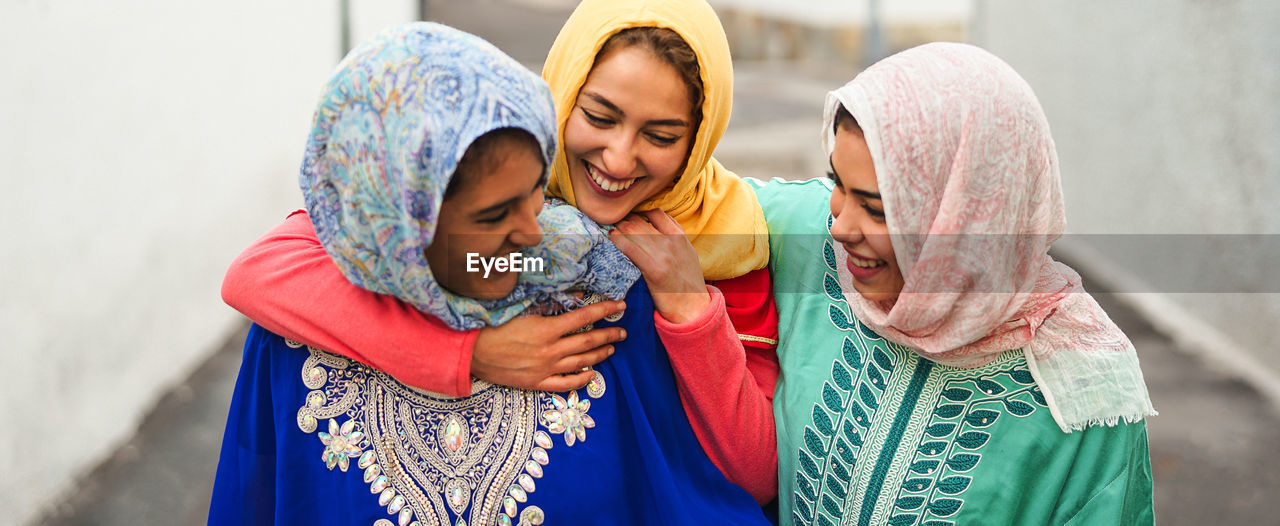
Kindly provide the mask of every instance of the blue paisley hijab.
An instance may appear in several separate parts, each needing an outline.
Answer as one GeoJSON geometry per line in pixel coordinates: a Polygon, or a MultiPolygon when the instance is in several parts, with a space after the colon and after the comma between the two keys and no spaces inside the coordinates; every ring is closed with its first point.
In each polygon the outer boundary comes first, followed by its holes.
{"type": "Polygon", "coordinates": [[[416,23],[389,29],[351,51],[336,68],[316,111],[299,179],[306,205],[321,243],[347,279],[366,290],[396,296],[459,330],[501,324],[535,304],[571,310],[581,302],[579,292],[591,292],[620,300],[640,273],[612,244],[601,227],[564,202],[548,202],[538,219],[545,236],[542,243],[523,252],[524,258],[543,258],[546,273],[521,273],[513,293],[501,300],[481,301],[452,294],[435,282],[424,253],[432,241],[445,190],[464,152],[475,139],[491,131],[507,127],[523,129],[537,138],[545,166],[551,165],[556,145],[555,115],[547,86],[542,79],[479,37],[436,23],[416,23]]]}

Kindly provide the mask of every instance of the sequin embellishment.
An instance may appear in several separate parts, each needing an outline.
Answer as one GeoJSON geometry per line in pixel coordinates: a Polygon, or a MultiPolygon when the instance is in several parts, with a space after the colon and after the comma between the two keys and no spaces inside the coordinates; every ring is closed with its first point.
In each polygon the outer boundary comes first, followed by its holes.
{"type": "MultiPolygon", "coordinates": [[[[347,472],[354,463],[375,500],[396,520],[380,519],[377,524],[413,525],[419,523],[448,525],[541,524],[545,514],[541,508],[526,504],[550,463],[551,433],[564,434],[566,446],[586,439],[585,430],[595,426],[594,419],[587,414],[591,402],[574,391],[562,394],[516,390],[473,379],[471,395],[455,398],[414,389],[377,370],[308,346],[309,356],[302,366],[301,377],[308,390],[296,415],[299,428],[308,433],[316,433],[322,446],[321,459],[329,469],[347,472]],[[323,421],[328,429],[316,432],[323,421]]],[[[597,372],[599,390],[603,396],[603,378],[597,372]]],[[[286,341],[290,347],[301,348],[301,343],[286,341]]],[[[596,397],[590,383],[586,394],[596,397]]]]}
{"type": "Polygon", "coordinates": [[[605,380],[602,374],[598,371],[594,371],[594,376],[587,384],[586,388],[588,395],[592,398],[600,398],[605,394],[606,390],[605,380]]]}
{"type": "Polygon", "coordinates": [[[595,428],[594,419],[587,414],[590,407],[590,400],[585,399],[580,400],[576,391],[570,391],[567,399],[557,394],[550,395],[553,407],[542,413],[542,423],[551,433],[563,434],[566,445],[571,446],[577,441],[586,441],[585,429],[595,428]]]}

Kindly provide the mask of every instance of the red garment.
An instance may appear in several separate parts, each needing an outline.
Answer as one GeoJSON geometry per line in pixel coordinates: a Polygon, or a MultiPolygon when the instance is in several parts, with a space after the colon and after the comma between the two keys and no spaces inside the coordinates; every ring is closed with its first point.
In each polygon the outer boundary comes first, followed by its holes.
{"type": "MultiPolygon", "coordinates": [[[[297,211],[234,259],[222,286],[223,301],[272,332],[373,366],[414,387],[453,396],[463,396],[470,392],[469,364],[479,330],[459,332],[391,296],[374,293],[350,284],[330,260],[304,211],[297,211]]],[[[779,368],[775,351],[778,319],[767,268],[738,277],[713,283],[711,304],[698,318],[680,325],[668,323],[655,313],[657,331],[668,350],[682,400],[696,436],[712,461],[730,479],[764,503],[776,496],[777,455],[771,402],[779,368]]]]}
{"type": "Polygon", "coordinates": [[[743,487],[761,503],[770,501],[777,494],[777,452],[772,400],[779,369],[776,353],[777,310],[772,298],[767,268],[734,279],[716,282],[727,290],[723,294],[714,286],[707,287],[712,296],[711,305],[699,317],[684,324],[672,324],[655,312],[655,324],[670,358],[682,402],[698,440],[712,461],[730,480],[743,487]],[[740,320],[747,329],[735,331],[740,320]],[[726,301],[739,303],[726,306],[726,301]]]}

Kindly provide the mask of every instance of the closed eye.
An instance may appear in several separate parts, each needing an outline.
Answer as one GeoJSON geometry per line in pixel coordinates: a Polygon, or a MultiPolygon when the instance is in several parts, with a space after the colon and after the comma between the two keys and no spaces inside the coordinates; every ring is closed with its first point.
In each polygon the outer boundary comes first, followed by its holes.
{"type": "Polygon", "coordinates": [[[672,137],[652,133],[646,134],[646,135],[651,141],[660,146],[669,146],[674,144],[682,138],[678,136],[672,137]]]}
{"type": "Polygon", "coordinates": [[[584,108],[580,108],[581,111],[585,118],[593,125],[600,127],[605,127],[614,124],[613,120],[591,113],[584,108]]]}
{"type": "Polygon", "coordinates": [[[509,214],[509,207],[505,207],[496,213],[489,216],[477,219],[478,222],[486,224],[495,224],[504,220],[509,214]]]}

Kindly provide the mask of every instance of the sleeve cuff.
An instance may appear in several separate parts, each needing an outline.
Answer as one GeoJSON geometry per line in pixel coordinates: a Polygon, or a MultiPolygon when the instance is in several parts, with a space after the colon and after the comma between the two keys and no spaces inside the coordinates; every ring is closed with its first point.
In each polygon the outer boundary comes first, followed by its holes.
{"type": "Polygon", "coordinates": [[[461,351],[459,354],[459,360],[456,371],[456,390],[453,396],[468,396],[471,392],[471,385],[470,364],[473,354],[475,345],[478,338],[479,330],[467,331],[461,343],[461,351]]]}
{"type": "Polygon", "coordinates": [[[699,316],[685,323],[673,323],[665,319],[655,310],[654,317],[656,328],[660,331],[669,334],[685,335],[695,333],[712,328],[716,321],[726,316],[726,309],[723,295],[719,289],[710,285],[706,285],[707,290],[711,297],[707,307],[699,316]]]}

